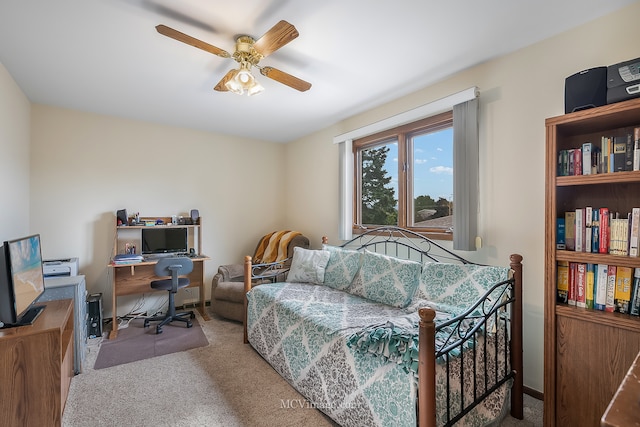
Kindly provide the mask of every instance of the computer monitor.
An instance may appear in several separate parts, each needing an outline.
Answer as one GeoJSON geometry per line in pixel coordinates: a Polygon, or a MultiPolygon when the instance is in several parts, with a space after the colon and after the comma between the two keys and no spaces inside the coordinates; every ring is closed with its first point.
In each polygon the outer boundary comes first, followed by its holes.
{"type": "Polygon", "coordinates": [[[172,228],[160,226],[156,226],[142,229],[142,255],[157,254],[188,253],[188,242],[187,227],[172,228]]]}
{"type": "Polygon", "coordinates": [[[9,241],[5,241],[2,248],[0,259],[0,306],[0,321],[7,326],[17,326],[32,323],[42,310],[44,306],[39,306],[34,304],[44,291],[44,278],[42,266],[40,235],[37,234],[9,241]]]}

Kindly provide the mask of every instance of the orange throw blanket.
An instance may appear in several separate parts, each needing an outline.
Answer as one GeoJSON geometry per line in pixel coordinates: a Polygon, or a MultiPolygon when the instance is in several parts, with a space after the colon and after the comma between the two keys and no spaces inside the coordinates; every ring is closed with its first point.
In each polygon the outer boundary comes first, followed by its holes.
{"type": "Polygon", "coordinates": [[[275,231],[264,236],[261,240],[257,248],[254,256],[253,263],[269,263],[283,260],[287,258],[287,252],[288,246],[292,239],[301,234],[300,232],[294,231],[287,230],[283,231],[275,231]]]}

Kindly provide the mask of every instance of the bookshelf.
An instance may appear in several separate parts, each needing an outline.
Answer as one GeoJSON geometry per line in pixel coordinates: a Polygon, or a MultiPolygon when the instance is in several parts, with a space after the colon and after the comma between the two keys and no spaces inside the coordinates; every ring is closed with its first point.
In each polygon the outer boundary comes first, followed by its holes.
{"type": "Polygon", "coordinates": [[[544,426],[578,425],[583,426],[599,426],[602,415],[640,349],[640,317],[622,313],[594,310],[557,302],[556,295],[557,261],[602,264],[640,268],[640,257],[634,257],[556,249],[556,219],[564,217],[565,212],[588,206],[607,207],[612,211],[626,214],[634,207],[640,207],[640,171],[613,172],[570,176],[558,176],[558,155],[560,151],[578,148],[585,142],[600,143],[602,136],[624,136],[640,125],[640,98],[546,119],[545,279],[544,420],[544,426]]]}

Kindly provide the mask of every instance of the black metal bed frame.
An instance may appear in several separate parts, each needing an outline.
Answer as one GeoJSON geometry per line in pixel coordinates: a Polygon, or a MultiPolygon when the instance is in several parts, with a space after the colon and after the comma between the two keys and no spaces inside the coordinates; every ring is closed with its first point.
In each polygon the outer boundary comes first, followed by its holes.
{"type": "MultiPolygon", "coordinates": [[[[510,307],[516,300],[515,279],[511,278],[493,285],[475,304],[459,315],[436,326],[435,333],[442,343],[436,351],[436,358],[446,365],[447,381],[447,412],[445,426],[452,426],[505,383],[515,381],[516,371],[510,367],[510,345],[504,345],[504,354],[499,358],[499,337],[489,337],[492,331],[503,331],[504,343],[509,343],[509,333],[511,324],[510,307]],[[460,411],[452,415],[451,376],[450,366],[455,358],[459,358],[460,370],[460,411]],[[495,368],[495,375],[493,379],[488,377],[487,357],[482,358],[484,377],[482,384],[478,384],[477,352],[480,342],[483,354],[487,356],[487,341],[494,344],[493,361],[495,368]],[[464,379],[464,357],[473,357],[473,401],[465,406],[464,379]],[[499,359],[504,361],[504,369],[498,369],[499,359]],[[450,355],[458,348],[460,356],[450,355]],[[497,327],[501,321],[503,327],[497,327]],[[471,351],[462,351],[466,348],[471,351]]],[[[476,264],[454,253],[419,233],[393,226],[385,226],[365,231],[339,246],[356,250],[366,250],[421,262],[429,261],[468,264],[476,264]]]]}

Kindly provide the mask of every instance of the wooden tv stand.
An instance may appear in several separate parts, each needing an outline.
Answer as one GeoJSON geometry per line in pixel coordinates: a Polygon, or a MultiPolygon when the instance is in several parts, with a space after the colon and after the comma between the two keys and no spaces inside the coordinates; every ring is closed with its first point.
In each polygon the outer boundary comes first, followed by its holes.
{"type": "Polygon", "coordinates": [[[0,376],[2,383],[0,390],[0,413],[3,419],[0,424],[14,426],[60,426],[71,380],[74,375],[73,356],[74,351],[73,342],[74,325],[73,318],[73,300],[65,299],[43,303],[46,307],[32,325],[4,329],[0,329],[0,376]]]}

